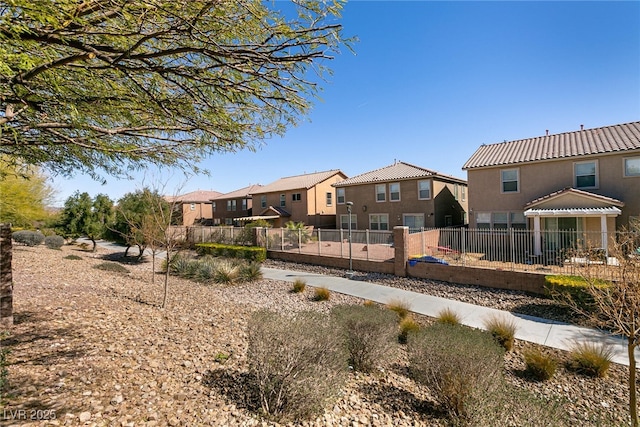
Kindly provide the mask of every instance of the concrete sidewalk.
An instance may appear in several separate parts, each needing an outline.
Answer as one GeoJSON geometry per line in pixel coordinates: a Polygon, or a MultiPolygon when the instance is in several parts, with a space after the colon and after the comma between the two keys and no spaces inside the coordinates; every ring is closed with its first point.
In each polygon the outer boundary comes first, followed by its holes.
{"type": "MultiPolygon", "coordinates": [[[[517,324],[516,338],[554,348],[568,350],[573,343],[581,341],[595,341],[611,344],[614,351],[613,361],[628,366],[626,340],[620,337],[614,337],[592,329],[525,315],[518,314],[428,295],[380,285],[374,283],[332,276],[289,270],[284,270],[262,267],[264,278],[294,282],[298,278],[304,280],[309,286],[318,287],[323,286],[334,292],[350,295],[384,304],[394,300],[400,300],[408,303],[413,312],[435,318],[442,309],[449,308],[460,316],[463,324],[478,328],[483,328],[485,320],[493,316],[500,316],[517,324]]],[[[640,349],[636,349],[636,357],[640,359],[640,349]]]]}

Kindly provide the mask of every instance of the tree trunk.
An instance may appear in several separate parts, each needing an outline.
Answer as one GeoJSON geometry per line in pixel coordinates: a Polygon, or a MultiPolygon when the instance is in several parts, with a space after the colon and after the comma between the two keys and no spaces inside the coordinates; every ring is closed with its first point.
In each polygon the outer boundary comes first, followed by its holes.
{"type": "Polygon", "coordinates": [[[92,252],[96,252],[97,246],[96,240],[94,238],[90,238],[90,241],[91,239],[93,245],[92,250],[92,252]]]}
{"type": "Polygon", "coordinates": [[[13,325],[13,293],[12,270],[12,246],[11,227],[7,224],[0,224],[0,327],[7,327],[13,325]]]}
{"type": "Polygon", "coordinates": [[[628,347],[629,369],[629,408],[632,427],[638,427],[640,426],[638,417],[637,404],[636,370],[635,346],[635,337],[628,337],[628,347]]]}

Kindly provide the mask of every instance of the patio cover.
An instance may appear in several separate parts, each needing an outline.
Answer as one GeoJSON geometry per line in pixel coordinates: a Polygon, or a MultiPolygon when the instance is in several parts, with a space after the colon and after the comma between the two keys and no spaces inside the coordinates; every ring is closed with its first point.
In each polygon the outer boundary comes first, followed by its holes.
{"type": "Polygon", "coordinates": [[[266,215],[262,216],[258,215],[260,216],[252,216],[244,217],[234,218],[234,220],[241,221],[254,221],[258,220],[263,219],[263,220],[276,219],[280,217],[279,215],[266,215]]]}
{"type": "Polygon", "coordinates": [[[542,217],[565,216],[600,216],[604,215],[609,216],[617,216],[621,214],[621,210],[613,206],[608,207],[592,208],[567,208],[545,209],[528,209],[524,211],[525,217],[532,217],[537,216],[542,217]]]}

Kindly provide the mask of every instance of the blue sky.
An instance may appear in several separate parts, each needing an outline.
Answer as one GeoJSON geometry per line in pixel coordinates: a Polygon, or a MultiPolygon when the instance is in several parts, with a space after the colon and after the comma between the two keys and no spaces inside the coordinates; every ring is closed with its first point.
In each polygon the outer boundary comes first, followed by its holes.
{"type": "Polygon", "coordinates": [[[329,64],[333,72],[308,118],[281,138],[270,139],[257,151],[215,155],[199,166],[210,170],[211,176],[192,176],[188,180],[178,171],[151,171],[130,181],[108,178],[106,186],[80,175],[72,179],[55,178],[53,182],[59,205],[76,190],[106,194],[115,200],[146,183],[164,182],[166,193],[213,190],[225,193],[253,184],[267,184],[282,177],[339,168],[350,177],[400,161],[466,179],[462,166],[480,145],[556,133],[578,130],[581,124],[588,128],[640,120],[640,1],[470,1],[353,1],[346,4],[342,18],[345,34],[359,37],[352,53],[346,49],[329,64]]]}

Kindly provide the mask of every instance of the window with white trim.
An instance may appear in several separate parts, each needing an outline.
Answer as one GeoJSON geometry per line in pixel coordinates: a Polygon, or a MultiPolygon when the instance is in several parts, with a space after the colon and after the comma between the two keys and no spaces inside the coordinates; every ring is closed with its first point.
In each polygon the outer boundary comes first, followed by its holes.
{"type": "Polygon", "coordinates": [[[386,184],[378,184],[375,186],[376,196],[376,201],[378,202],[382,202],[386,201],[386,184]]]}
{"type": "Polygon", "coordinates": [[[260,200],[261,208],[266,208],[267,206],[267,196],[265,195],[261,195],[260,200]]]}
{"type": "Polygon", "coordinates": [[[476,225],[478,229],[487,229],[491,228],[491,213],[489,212],[476,212],[476,225]]]}
{"type": "Polygon", "coordinates": [[[280,197],[280,207],[286,207],[286,196],[285,194],[281,194],[280,197]]]}
{"type": "Polygon", "coordinates": [[[422,229],[425,225],[425,218],[424,214],[403,214],[403,225],[414,231],[422,229]]]}
{"type": "Polygon", "coordinates": [[[575,188],[598,188],[597,161],[592,161],[578,162],[574,163],[574,180],[575,188]]]}
{"type": "Polygon", "coordinates": [[[431,180],[420,180],[422,181],[418,181],[418,199],[421,200],[427,200],[431,198],[431,180]]]}
{"type": "Polygon", "coordinates": [[[340,215],[340,223],[341,229],[345,229],[345,230],[349,228],[349,216],[351,216],[351,228],[352,230],[357,229],[357,215],[355,214],[344,214],[340,215]]]}
{"type": "Polygon", "coordinates": [[[369,214],[369,226],[370,230],[389,230],[389,218],[388,214],[369,214]]]}
{"type": "Polygon", "coordinates": [[[519,169],[506,169],[500,171],[501,175],[501,193],[515,193],[519,192],[519,169]]]}
{"type": "Polygon", "coordinates": [[[389,186],[389,200],[392,201],[400,201],[400,183],[390,183],[389,186]]]}
{"type": "Polygon", "coordinates": [[[508,227],[508,213],[504,212],[496,212],[492,213],[492,228],[495,229],[507,229],[508,227]]]}
{"type": "Polygon", "coordinates": [[[640,177],[640,157],[632,157],[624,159],[624,177],[640,177]]]}
{"type": "Polygon", "coordinates": [[[337,204],[344,204],[345,202],[345,188],[337,188],[336,191],[337,204]]]}
{"type": "Polygon", "coordinates": [[[236,211],[236,200],[234,199],[232,200],[227,200],[227,211],[236,211]]]}
{"type": "Polygon", "coordinates": [[[214,200],[212,203],[212,208],[213,212],[216,212],[216,203],[214,200]]]}
{"type": "Polygon", "coordinates": [[[330,192],[326,192],[326,206],[332,206],[333,204],[333,200],[332,202],[333,196],[334,195],[330,192]]]}
{"type": "Polygon", "coordinates": [[[467,187],[464,185],[461,186],[461,187],[461,199],[464,203],[466,200],[467,187]]]}
{"type": "Polygon", "coordinates": [[[244,198],[243,197],[241,204],[242,202],[242,210],[245,210],[246,211],[248,207],[248,199],[244,198]]]}

